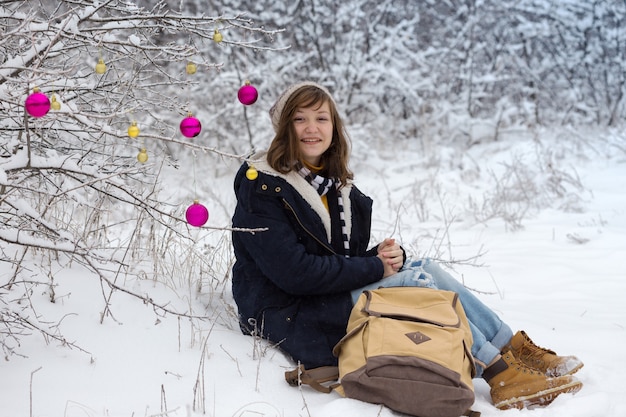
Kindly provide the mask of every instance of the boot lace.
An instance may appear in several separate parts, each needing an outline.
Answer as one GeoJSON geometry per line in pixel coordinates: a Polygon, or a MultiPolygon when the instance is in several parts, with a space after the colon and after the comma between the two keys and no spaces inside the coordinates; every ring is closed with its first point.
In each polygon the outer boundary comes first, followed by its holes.
{"type": "Polygon", "coordinates": [[[508,352],[504,357],[506,362],[517,371],[520,372],[531,375],[540,374],[536,369],[530,366],[523,362],[520,358],[515,356],[508,352]]]}
{"type": "Polygon", "coordinates": [[[525,343],[521,346],[519,354],[520,359],[539,366],[543,367],[548,365],[544,359],[544,355],[549,354],[555,355],[555,352],[537,345],[524,333],[525,343]]]}

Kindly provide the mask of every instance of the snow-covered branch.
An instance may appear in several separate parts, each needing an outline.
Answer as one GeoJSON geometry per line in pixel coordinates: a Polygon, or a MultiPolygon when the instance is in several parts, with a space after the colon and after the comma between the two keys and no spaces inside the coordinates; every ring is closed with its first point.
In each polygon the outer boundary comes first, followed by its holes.
{"type": "MultiPolygon", "coordinates": [[[[250,55],[285,50],[276,39],[283,29],[268,29],[243,12],[208,14],[205,6],[197,14],[171,8],[164,0],[148,0],[142,8],[128,1],[45,0],[29,1],[0,1],[0,110],[3,116],[0,121],[0,268],[11,276],[1,291],[18,292],[21,288],[27,296],[33,287],[45,283],[54,294],[54,276],[50,270],[61,262],[81,264],[100,277],[107,311],[113,294],[124,293],[153,306],[156,312],[195,317],[191,308],[183,313],[119,283],[117,277],[144,279],[146,273],[140,265],[151,260],[153,274],[172,273],[163,259],[177,257],[176,249],[186,253],[196,263],[205,256],[206,247],[196,245],[197,234],[188,226],[183,211],[192,198],[174,202],[163,196],[159,177],[163,168],[176,165],[178,155],[193,151],[239,162],[245,158],[244,151],[225,150],[211,139],[215,123],[205,122],[203,136],[192,140],[181,135],[179,122],[192,111],[201,113],[205,110],[192,104],[209,102],[196,89],[210,77],[218,77],[226,67],[225,58],[240,48],[250,55]],[[49,98],[51,109],[44,115],[32,116],[25,102],[35,87],[49,98]],[[140,150],[150,155],[149,161],[137,157],[140,150]],[[138,132],[131,134],[129,126],[136,126],[138,132]]],[[[21,328],[35,328],[50,338],[58,337],[41,318],[31,322],[27,315],[7,316],[13,305],[0,303],[1,322],[8,326],[19,321],[21,328]]],[[[212,223],[197,229],[198,233],[226,234],[236,229],[212,223]]],[[[233,84],[227,76],[221,92],[235,98],[240,84],[233,84]]],[[[6,350],[7,333],[0,332],[0,343],[6,350]]],[[[261,232],[265,229],[250,229],[241,232],[261,232]]],[[[230,68],[231,75],[240,68],[230,68]]],[[[19,293],[10,299],[19,300],[19,293]]]]}

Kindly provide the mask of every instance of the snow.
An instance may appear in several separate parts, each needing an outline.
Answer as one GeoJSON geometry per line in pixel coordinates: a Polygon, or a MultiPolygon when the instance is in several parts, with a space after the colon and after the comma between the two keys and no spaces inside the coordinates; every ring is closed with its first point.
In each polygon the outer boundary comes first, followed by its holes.
{"type": "Polygon", "coordinates": [[[138,36],[134,35],[130,35],[129,37],[129,41],[132,45],[139,46],[142,44],[141,40],[138,36]]]}
{"type": "MultiPolygon", "coordinates": [[[[626,361],[622,352],[626,342],[626,306],[624,302],[626,259],[626,159],[623,134],[601,135],[581,145],[554,133],[543,136],[539,148],[533,139],[512,135],[501,142],[483,143],[465,152],[431,145],[427,154],[412,142],[364,142],[356,129],[352,164],[359,188],[374,198],[373,240],[393,235],[415,254],[435,254],[443,260],[471,260],[449,264],[455,274],[514,329],[524,329],[537,344],[581,358],[586,366],[575,375],[585,384],[580,393],[563,395],[547,408],[500,411],[492,407],[486,382],[475,379],[476,401],[473,407],[485,417],[514,416],[623,417],[626,413],[626,386],[621,380],[626,361]],[[535,152],[538,161],[545,161],[549,152],[561,176],[575,171],[584,189],[566,188],[580,197],[575,210],[563,209],[567,196],[552,195],[549,201],[528,211],[521,221],[522,226],[513,230],[501,217],[476,221],[467,199],[493,189],[494,176],[508,174],[501,164],[535,152]],[[424,204],[419,220],[417,205],[424,204]]],[[[180,313],[192,309],[208,317],[203,321],[163,314],[127,294],[115,291],[110,300],[110,313],[101,320],[108,287],[76,263],[54,267],[55,303],[44,301],[50,297],[49,289],[40,287],[29,297],[38,306],[37,314],[58,326],[65,338],[64,343],[35,334],[22,338],[17,353],[0,364],[0,416],[60,417],[185,416],[243,417],[270,416],[368,417],[400,415],[383,407],[286,385],[282,374],[295,366],[285,355],[267,343],[241,334],[237,327],[228,280],[206,282],[200,295],[182,285],[186,281],[184,265],[167,279],[134,281],[129,278],[116,283],[138,294],[147,294],[158,303],[180,313]]],[[[224,160],[226,175],[201,184],[199,194],[221,201],[223,210],[211,205],[211,226],[227,225],[234,202],[231,183],[237,164],[224,160]]],[[[185,172],[172,169],[163,177],[173,201],[187,201],[191,186],[185,172]]],[[[206,229],[188,230],[198,245],[227,241],[228,234],[206,229]]],[[[538,181],[544,171],[525,159],[538,181]]],[[[10,279],[11,271],[0,271],[0,283],[10,279]]],[[[230,264],[225,260],[216,274],[226,274],[230,264]]]]}

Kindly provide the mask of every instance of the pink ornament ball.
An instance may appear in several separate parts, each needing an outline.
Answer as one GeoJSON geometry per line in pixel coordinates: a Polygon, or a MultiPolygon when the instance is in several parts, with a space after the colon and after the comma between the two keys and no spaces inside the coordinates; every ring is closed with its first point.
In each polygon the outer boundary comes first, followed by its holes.
{"type": "Polygon", "coordinates": [[[241,103],[245,105],[252,105],[257,101],[258,97],[258,93],[257,88],[247,83],[241,87],[238,92],[238,98],[241,103]]]}
{"type": "Polygon", "coordinates": [[[193,138],[199,135],[201,131],[201,125],[200,121],[196,118],[192,116],[188,116],[181,121],[180,126],[180,130],[183,135],[188,138],[193,138]]]}
{"type": "Polygon", "coordinates": [[[49,98],[44,94],[40,92],[34,92],[27,97],[25,103],[25,108],[29,115],[37,118],[42,117],[46,115],[50,109],[51,105],[49,98]]]}
{"type": "Polygon", "coordinates": [[[196,201],[186,209],[186,219],[189,224],[196,227],[200,227],[204,225],[208,221],[209,215],[208,209],[203,205],[196,201]]]}

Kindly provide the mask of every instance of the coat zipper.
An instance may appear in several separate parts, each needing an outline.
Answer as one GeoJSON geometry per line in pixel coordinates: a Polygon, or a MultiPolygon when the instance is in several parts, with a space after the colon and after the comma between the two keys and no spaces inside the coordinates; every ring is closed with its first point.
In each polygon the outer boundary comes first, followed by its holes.
{"type": "Polygon", "coordinates": [[[306,228],[300,220],[298,216],[295,211],[289,203],[283,198],[283,202],[286,208],[292,212],[298,223],[306,233],[310,236],[324,248],[330,252],[331,253],[336,255],[337,253],[330,247],[323,242],[318,239],[315,235],[306,228]]]}

